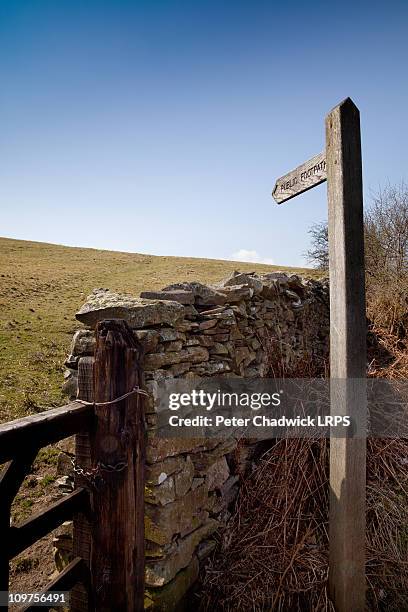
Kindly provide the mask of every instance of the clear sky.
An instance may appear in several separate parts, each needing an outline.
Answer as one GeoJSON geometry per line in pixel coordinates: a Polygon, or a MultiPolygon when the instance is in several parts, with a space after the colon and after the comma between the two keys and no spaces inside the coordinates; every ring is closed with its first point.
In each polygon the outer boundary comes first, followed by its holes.
{"type": "Polygon", "coordinates": [[[298,266],[308,245],[308,227],[326,217],[326,185],[320,186],[282,206],[275,205],[270,195],[275,179],[324,149],[324,115],[343,98],[350,96],[361,110],[365,197],[366,206],[377,186],[408,180],[408,52],[408,5],[407,1],[272,1],[170,0],[0,0],[0,236],[154,254],[261,260],[298,266]]]}

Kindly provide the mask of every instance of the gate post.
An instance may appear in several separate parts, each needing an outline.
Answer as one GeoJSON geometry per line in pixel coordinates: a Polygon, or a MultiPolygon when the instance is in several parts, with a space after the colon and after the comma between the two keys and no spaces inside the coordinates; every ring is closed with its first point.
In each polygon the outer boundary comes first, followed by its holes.
{"type": "Polygon", "coordinates": [[[116,610],[142,612],[144,608],[144,480],[145,458],[144,408],[143,396],[136,391],[143,383],[143,375],[141,367],[142,348],[127,323],[121,320],[108,320],[98,323],[96,330],[96,344],[94,370],[95,427],[90,437],[90,451],[92,468],[97,470],[93,495],[90,562],[92,605],[99,612],[116,610]]]}

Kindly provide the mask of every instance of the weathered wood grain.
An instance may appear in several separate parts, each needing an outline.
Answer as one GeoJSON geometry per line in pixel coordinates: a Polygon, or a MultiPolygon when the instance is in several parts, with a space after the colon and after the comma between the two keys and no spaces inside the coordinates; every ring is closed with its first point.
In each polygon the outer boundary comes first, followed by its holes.
{"type": "Polygon", "coordinates": [[[83,429],[87,429],[91,426],[93,417],[93,407],[84,405],[77,402],[72,402],[64,406],[48,410],[38,414],[19,419],[0,425],[0,463],[5,462],[19,455],[22,449],[33,446],[39,448],[66,438],[83,429]]]}
{"type": "Polygon", "coordinates": [[[25,477],[29,472],[37,454],[38,450],[34,447],[26,446],[16,458],[6,464],[0,476],[0,496],[1,504],[7,506],[9,510],[14,499],[25,477]]]}
{"type": "MultiPolygon", "coordinates": [[[[79,557],[73,559],[63,571],[52,581],[47,585],[46,589],[41,592],[41,595],[45,595],[52,592],[56,592],[69,591],[76,583],[81,582],[87,586],[89,583],[89,572],[83,560],[79,557]]],[[[38,606],[30,605],[20,608],[20,612],[34,611],[38,612],[38,606]]],[[[56,609],[52,606],[41,606],[41,610],[56,609]]]]}
{"type": "Polygon", "coordinates": [[[65,521],[72,519],[74,512],[81,511],[89,513],[89,495],[87,489],[76,489],[74,492],[64,497],[48,507],[18,525],[10,527],[10,534],[8,552],[9,560],[17,555],[60,525],[65,521]]]}
{"type": "Polygon", "coordinates": [[[280,204],[324,182],[327,178],[326,163],[326,156],[324,152],[319,154],[285,175],[277,179],[273,190],[272,195],[276,202],[280,204]]]}
{"type": "MultiPolygon", "coordinates": [[[[122,611],[132,610],[140,612],[144,609],[144,481],[145,445],[143,396],[134,394],[111,405],[95,407],[97,423],[94,434],[91,438],[91,453],[93,464],[102,466],[101,479],[94,493],[91,564],[92,593],[95,599],[95,609],[99,612],[115,610],[122,611]]],[[[113,400],[142,385],[142,372],[141,368],[142,348],[128,325],[122,320],[101,321],[96,327],[96,346],[94,372],[95,401],[99,403],[113,400]]]]}
{"type": "MultiPolygon", "coordinates": [[[[2,553],[0,557],[0,590],[7,591],[9,578],[9,559],[15,556],[19,543],[18,536],[15,527],[10,528],[10,510],[11,504],[32,464],[39,448],[68,437],[82,428],[88,428],[93,420],[93,407],[84,405],[77,402],[71,402],[70,404],[35,415],[19,419],[0,425],[0,463],[9,462],[2,470],[0,478],[0,540],[2,544],[2,553]]],[[[39,520],[24,528],[24,533],[33,532],[40,525],[39,529],[43,530],[47,520],[42,517],[33,517],[39,520]]],[[[43,536],[38,535],[30,543],[43,536]]],[[[51,518],[55,515],[51,513],[47,518],[51,518]]],[[[48,533],[49,528],[43,533],[48,533]]]]}
{"type": "Polygon", "coordinates": [[[366,449],[365,430],[366,408],[365,380],[366,374],[366,331],[364,273],[363,206],[360,131],[359,111],[352,101],[348,98],[330,112],[326,119],[326,143],[329,221],[330,311],[330,343],[331,399],[332,411],[337,414],[350,415],[360,433],[357,437],[341,438],[332,437],[330,443],[330,574],[329,578],[330,592],[337,612],[363,612],[365,605],[365,515],[366,449]]]}
{"type": "MultiPolygon", "coordinates": [[[[73,551],[74,557],[79,557],[83,559],[88,571],[90,566],[91,546],[91,524],[90,517],[85,513],[75,513],[73,523],[73,551]]],[[[92,402],[94,399],[93,382],[93,375],[94,357],[84,357],[79,360],[78,367],[78,397],[82,400],[92,402]]],[[[90,431],[81,431],[76,435],[75,442],[75,456],[77,464],[87,472],[91,469],[90,431]]],[[[90,592],[83,583],[79,582],[72,589],[70,601],[70,612],[86,612],[92,608],[92,603],[89,599],[90,592]]],[[[82,474],[75,473],[75,487],[84,487],[89,489],[90,495],[93,495],[92,489],[89,482],[82,474]]]]}
{"type": "Polygon", "coordinates": [[[9,567],[10,549],[12,542],[12,537],[10,525],[10,517],[11,505],[25,477],[30,470],[32,464],[37,454],[37,449],[29,446],[23,449],[17,458],[12,460],[5,465],[0,476],[0,541],[1,545],[0,562],[0,590],[7,590],[9,579],[9,567]]]}

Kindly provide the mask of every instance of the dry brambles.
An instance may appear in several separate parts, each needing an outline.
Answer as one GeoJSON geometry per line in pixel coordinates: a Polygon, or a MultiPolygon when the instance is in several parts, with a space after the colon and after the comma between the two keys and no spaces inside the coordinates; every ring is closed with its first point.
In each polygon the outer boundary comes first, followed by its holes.
{"type": "MultiPolygon", "coordinates": [[[[244,483],[236,511],[218,546],[218,550],[207,566],[200,595],[203,610],[281,611],[320,612],[333,610],[326,590],[328,551],[328,463],[329,443],[325,440],[292,439],[279,441],[262,457],[253,473],[244,483]]],[[[408,479],[406,467],[408,460],[408,442],[404,440],[377,440],[368,441],[367,492],[367,574],[369,610],[403,611],[408,609],[408,527],[407,523],[408,479]]]]}
{"type": "MultiPolygon", "coordinates": [[[[226,531],[221,536],[216,550],[202,573],[202,584],[197,596],[203,611],[214,610],[221,611],[328,612],[334,610],[327,593],[328,539],[328,473],[329,441],[308,439],[277,440],[261,458],[253,471],[243,482],[239,499],[226,531]]],[[[408,610],[408,439],[369,439],[367,445],[367,533],[366,542],[367,610],[372,611],[402,612],[408,610]]],[[[370,375],[393,378],[406,378],[408,359],[406,351],[398,349],[389,338],[381,336],[378,347],[391,358],[383,368],[373,355],[370,375]]],[[[296,376],[307,375],[308,366],[296,376]]],[[[275,365],[278,375],[282,375],[279,364],[275,365]]]]}

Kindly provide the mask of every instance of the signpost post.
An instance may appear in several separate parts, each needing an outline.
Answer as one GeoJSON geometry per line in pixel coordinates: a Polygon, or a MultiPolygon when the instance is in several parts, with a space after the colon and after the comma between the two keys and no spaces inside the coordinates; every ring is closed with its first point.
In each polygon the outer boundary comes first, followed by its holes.
{"type": "Polygon", "coordinates": [[[365,305],[363,207],[360,129],[359,112],[351,99],[347,98],[330,112],[326,119],[326,147],[324,152],[277,180],[272,195],[279,204],[327,180],[328,190],[330,303],[330,352],[331,408],[336,414],[349,415],[358,429],[358,436],[342,438],[330,437],[330,465],[329,590],[337,612],[363,612],[365,605],[365,516],[366,448],[365,430],[366,408],[365,380],[366,374],[366,328],[365,305]]]}

